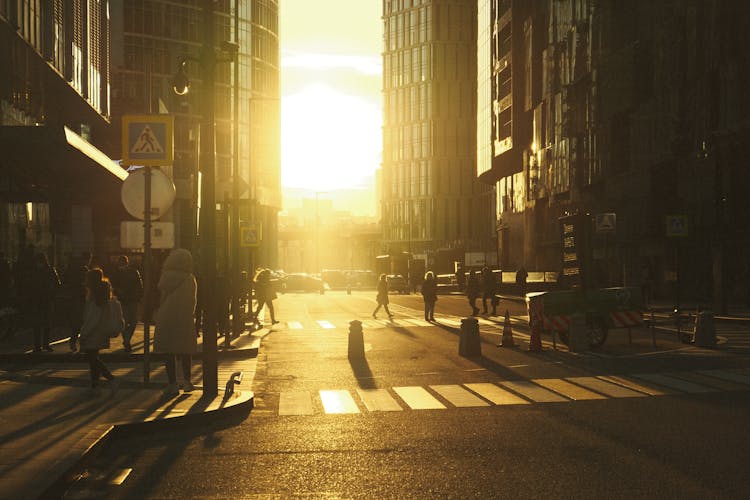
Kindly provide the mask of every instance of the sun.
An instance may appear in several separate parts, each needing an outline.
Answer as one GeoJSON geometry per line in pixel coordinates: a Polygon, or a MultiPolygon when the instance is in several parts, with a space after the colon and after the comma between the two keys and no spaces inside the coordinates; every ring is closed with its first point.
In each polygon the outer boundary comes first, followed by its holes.
{"type": "Polygon", "coordinates": [[[314,84],[303,88],[300,92],[283,97],[282,106],[281,143],[282,185],[319,191],[353,188],[359,186],[365,177],[372,175],[379,165],[382,148],[382,116],[377,104],[356,96],[345,94],[323,84],[314,84]]]}

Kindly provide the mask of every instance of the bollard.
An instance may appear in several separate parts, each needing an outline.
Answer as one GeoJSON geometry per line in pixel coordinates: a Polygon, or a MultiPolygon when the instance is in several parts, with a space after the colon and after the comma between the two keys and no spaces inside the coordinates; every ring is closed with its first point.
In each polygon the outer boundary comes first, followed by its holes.
{"type": "MultiPolygon", "coordinates": [[[[543,323],[541,319],[537,318],[533,318],[530,323],[530,332],[529,351],[536,352],[542,352],[541,335],[543,328],[543,323]]],[[[554,340],[554,330],[553,332],[553,342],[554,340]]]]}
{"type": "Polygon", "coordinates": [[[360,359],[365,357],[364,350],[364,345],[362,325],[361,321],[357,320],[354,320],[349,322],[348,351],[348,359],[360,359]]]}
{"type": "Polygon", "coordinates": [[[479,335],[478,322],[477,318],[463,318],[461,321],[461,329],[459,339],[459,355],[466,357],[481,356],[481,343],[479,335]]]}
{"type": "Polygon", "coordinates": [[[587,331],[585,317],[581,314],[574,314],[571,319],[571,323],[569,329],[569,342],[568,346],[570,352],[580,352],[589,350],[590,346],[590,340],[587,331]]]}
{"type": "Polygon", "coordinates": [[[717,343],[713,312],[704,310],[698,313],[696,317],[692,341],[695,345],[700,347],[715,348],[717,343]]]}

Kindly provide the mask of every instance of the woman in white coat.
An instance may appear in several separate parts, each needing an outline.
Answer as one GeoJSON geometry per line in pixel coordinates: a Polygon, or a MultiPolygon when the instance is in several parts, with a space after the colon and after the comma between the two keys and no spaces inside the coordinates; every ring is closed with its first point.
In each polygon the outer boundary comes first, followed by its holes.
{"type": "Polygon", "coordinates": [[[189,251],[184,249],[174,249],[164,262],[158,286],[161,298],[155,326],[154,352],[167,353],[166,369],[169,383],[163,392],[169,396],[177,395],[179,391],[176,381],[176,363],[178,357],[182,368],[184,382],[181,386],[186,393],[194,390],[191,380],[191,355],[197,352],[197,339],[193,317],[196,305],[196,280],[193,274],[193,260],[189,251]]]}

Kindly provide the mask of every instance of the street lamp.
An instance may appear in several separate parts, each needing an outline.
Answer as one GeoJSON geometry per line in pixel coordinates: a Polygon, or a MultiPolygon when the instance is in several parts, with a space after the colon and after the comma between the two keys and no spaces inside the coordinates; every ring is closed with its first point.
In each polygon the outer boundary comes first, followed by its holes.
{"type": "Polygon", "coordinates": [[[203,351],[203,381],[204,395],[215,396],[218,392],[217,320],[216,287],[216,231],[214,210],[216,206],[215,187],[215,67],[217,62],[237,62],[238,44],[226,42],[222,45],[223,57],[216,54],[213,44],[214,36],[214,1],[206,0],[203,4],[203,17],[204,38],[199,58],[185,57],[180,62],[172,83],[173,89],[177,95],[184,95],[189,91],[190,85],[186,67],[188,61],[196,61],[201,65],[203,80],[203,113],[201,126],[200,153],[200,168],[202,175],[200,225],[200,290],[204,312],[203,351]]]}

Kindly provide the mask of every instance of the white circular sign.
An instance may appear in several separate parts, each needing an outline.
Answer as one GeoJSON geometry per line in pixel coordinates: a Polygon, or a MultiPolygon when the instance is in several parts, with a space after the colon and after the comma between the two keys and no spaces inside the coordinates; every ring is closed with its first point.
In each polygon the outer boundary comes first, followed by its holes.
{"type": "MultiPolygon", "coordinates": [[[[145,182],[146,168],[141,168],[130,173],[123,183],[121,189],[121,197],[123,205],[129,214],[138,219],[145,220],[145,182]]],[[[174,184],[164,172],[158,169],[151,168],[151,220],[158,219],[172,207],[176,194],[176,189],[174,184]]]]}

